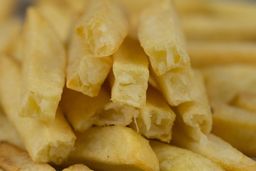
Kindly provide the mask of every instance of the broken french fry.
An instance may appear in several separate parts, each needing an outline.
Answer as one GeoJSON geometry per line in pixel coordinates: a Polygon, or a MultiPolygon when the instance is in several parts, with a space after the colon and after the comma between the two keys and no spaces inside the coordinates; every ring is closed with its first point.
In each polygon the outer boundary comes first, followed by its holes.
{"type": "Polygon", "coordinates": [[[209,171],[225,171],[221,167],[208,159],[198,154],[192,152],[188,150],[158,142],[154,141],[150,143],[159,160],[160,164],[160,170],[165,171],[196,171],[200,170],[209,171]]]}
{"type": "Polygon", "coordinates": [[[20,114],[22,116],[38,118],[44,120],[54,120],[58,106],[60,100],[65,81],[65,71],[66,59],[64,45],[51,27],[48,23],[40,14],[35,8],[32,7],[27,10],[27,17],[25,23],[23,36],[24,40],[24,50],[23,48],[24,55],[22,71],[23,84],[22,93],[21,107],[20,114]]]}
{"type": "Polygon", "coordinates": [[[165,100],[163,96],[160,95],[157,91],[152,88],[149,88],[147,92],[147,100],[146,105],[141,108],[139,114],[135,119],[133,126],[134,129],[137,129],[138,133],[139,133],[146,137],[150,139],[157,139],[161,141],[169,143],[171,139],[172,133],[172,128],[175,118],[175,114],[165,100]]]}
{"type": "Polygon", "coordinates": [[[157,76],[161,76],[166,73],[172,70],[184,68],[190,66],[190,60],[185,48],[185,43],[184,38],[180,29],[176,14],[172,5],[170,1],[162,1],[158,3],[155,3],[149,7],[145,9],[141,16],[138,28],[138,34],[139,40],[144,50],[149,57],[150,62],[152,66],[153,70],[157,76]]]}
{"type": "Polygon", "coordinates": [[[24,144],[26,149],[31,157],[33,161],[40,162],[53,162],[59,164],[64,160],[72,149],[76,138],[68,124],[64,118],[61,111],[58,108],[56,115],[55,120],[47,122],[44,122],[34,118],[20,116],[19,113],[21,93],[21,80],[22,80],[19,66],[9,57],[5,56],[0,56],[0,101],[7,116],[10,122],[14,125],[22,140],[24,144]]]}
{"type": "Polygon", "coordinates": [[[148,62],[147,58],[143,51],[137,42],[131,39],[126,39],[120,48],[113,56],[113,73],[114,81],[112,87],[111,96],[111,100],[118,103],[125,104],[139,108],[146,104],[146,91],[147,91],[149,75],[148,62]]]}
{"type": "Polygon", "coordinates": [[[159,163],[157,158],[150,146],[148,141],[142,137],[130,128],[118,126],[111,126],[109,127],[93,127],[89,129],[82,134],[77,134],[78,139],[75,146],[75,150],[70,154],[69,160],[71,163],[75,163],[80,162],[84,163],[91,168],[96,170],[115,171],[124,170],[122,169],[130,170],[153,171],[159,171],[159,163]]]}
{"type": "Polygon", "coordinates": [[[75,33],[81,40],[84,46],[88,47],[89,51],[93,57],[104,57],[112,55],[116,52],[126,36],[128,32],[128,22],[121,8],[115,1],[109,0],[92,0],[88,2],[88,6],[85,11],[75,28],[75,33]]]}

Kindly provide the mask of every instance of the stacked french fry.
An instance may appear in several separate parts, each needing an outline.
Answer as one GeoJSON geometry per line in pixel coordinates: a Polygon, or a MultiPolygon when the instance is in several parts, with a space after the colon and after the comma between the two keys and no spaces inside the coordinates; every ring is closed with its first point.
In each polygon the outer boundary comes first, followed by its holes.
{"type": "Polygon", "coordinates": [[[28,7],[23,21],[14,16],[16,0],[1,0],[0,15],[0,168],[6,171],[27,170],[52,171],[56,170],[71,171],[231,171],[256,171],[256,162],[251,157],[256,156],[256,68],[251,64],[256,63],[256,46],[253,42],[256,38],[256,24],[251,20],[256,14],[255,5],[238,2],[234,3],[209,0],[178,0],[174,1],[166,0],[38,0],[28,7]]]}

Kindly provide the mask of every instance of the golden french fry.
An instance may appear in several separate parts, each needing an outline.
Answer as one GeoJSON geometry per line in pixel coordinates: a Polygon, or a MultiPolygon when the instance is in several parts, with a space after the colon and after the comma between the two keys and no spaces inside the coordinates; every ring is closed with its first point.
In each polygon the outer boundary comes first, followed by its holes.
{"type": "Polygon", "coordinates": [[[131,106],[124,104],[117,103],[115,102],[109,101],[104,107],[104,108],[105,109],[98,113],[98,115],[94,123],[95,125],[100,126],[112,125],[127,126],[131,123],[133,119],[137,117],[139,113],[138,109],[135,108],[131,106]]]}
{"type": "Polygon", "coordinates": [[[68,62],[67,73],[67,87],[73,90],[75,90],[81,92],[86,95],[93,97],[97,96],[100,91],[102,85],[111,69],[112,65],[112,58],[108,57],[96,58],[90,55],[88,51],[88,48],[84,47],[80,39],[77,35],[73,35],[71,42],[69,46],[68,62]]]}
{"type": "Polygon", "coordinates": [[[27,171],[31,170],[42,171],[55,171],[55,169],[49,165],[48,164],[36,163],[32,161],[26,152],[10,144],[4,142],[0,142],[0,168],[4,169],[4,171],[27,171]]]}
{"type": "Polygon", "coordinates": [[[203,67],[219,65],[234,64],[256,64],[256,46],[254,43],[228,42],[230,43],[224,42],[203,42],[197,41],[199,42],[195,42],[191,41],[193,42],[188,43],[188,51],[191,58],[191,62],[193,66],[198,67],[203,67]]]}
{"type": "Polygon", "coordinates": [[[69,167],[62,170],[63,171],[93,171],[86,166],[82,164],[74,164],[76,165],[69,166],[69,167]]]}
{"type": "Polygon", "coordinates": [[[254,22],[254,18],[250,19],[238,18],[213,17],[211,17],[213,16],[200,15],[202,16],[187,16],[182,19],[182,24],[184,29],[184,33],[189,40],[197,40],[220,41],[249,41],[254,40],[256,39],[256,35],[255,31],[256,27],[256,23],[254,22]]]}
{"type": "Polygon", "coordinates": [[[104,109],[105,104],[109,103],[110,96],[105,90],[101,90],[101,91],[98,96],[94,97],[93,98],[71,90],[67,89],[65,89],[62,98],[61,105],[64,113],[74,129],[75,130],[81,132],[83,132],[94,124],[98,114],[100,112],[104,109]]]}
{"type": "Polygon", "coordinates": [[[139,133],[148,138],[157,139],[161,141],[169,143],[171,139],[172,133],[172,128],[175,118],[175,114],[172,110],[168,105],[164,98],[157,91],[152,88],[149,88],[147,92],[147,100],[146,105],[141,108],[138,116],[135,120],[133,124],[133,126],[139,133]]]}
{"type": "Polygon", "coordinates": [[[150,143],[159,160],[160,164],[160,170],[163,171],[200,171],[198,170],[207,171],[225,171],[221,167],[216,164],[208,159],[198,154],[192,152],[188,150],[173,146],[153,141],[150,143]]]}
{"type": "Polygon", "coordinates": [[[245,90],[245,91],[237,93],[237,94],[233,100],[232,99],[231,104],[235,105],[236,106],[247,110],[252,112],[256,112],[256,96],[255,92],[250,92],[245,90]]]}
{"type": "Polygon", "coordinates": [[[125,41],[118,51],[114,54],[113,58],[113,70],[114,82],[112,87],[111,98],[113,102],[121,103],[140,108],[146,104],[146,91],[148,86],[149,72],[148,65],[148,61],[146,56],[136,41],[130,39],[126,39],[125,41]]]}
{"type": "Polygon", "coordinates": [[[211,103],[231,103],[234,98],[238,95],[238,93],[246,91],[252,93],[252,94],[256,94],[255,84],[256,78],[255,79],[256,70],[254,66],[243,65],[241,64],[237,64],[238,65],[208,67],[202,70],[205,77],[207,90],[211,103]]]}
{"type": "Polygon", "coordinates": [[[22,74],[23,80],[22,98],[21,105],[20,115],[23,116],[39,118],[43,120],[54,120],[65,82],[65,71],[66,59],[64,46],[55,32],[43,17],[39,13],[35,8],[29,8],[27,13],[27,17],[25,22],[24,33],[24,48],[23,50],[24,54],[22,74]]]}
{"type": "Polygon", "coordinates": [[[180,15],[184,16],[196,14],[206,14],[208,11],[209,10],[208,7],[212,2],[213,1],[197,0],[192,0],[194,1],[186,0],[174,0],[174,3],[177,10],[180,15]]]}
{"type": "Polygon", "coordinates": [[[210,133],[212,126],[212,115],[209,102],[207,96],[203,78],[200,72],[193,69],[192,74],[192,80],[193,80],[192,84],[190,88],[191,94],[191,101],[181,104],[177,107],[177,112],[180,117],[179,121],[180,121],[178,125],[182,129],[192,138],[196,140],[200,139],[200,137],[202,133],[206,134],[210,133]]]}
{"type": "MultiPolygon", "coordinates": [[[[16,18],[12,18],[8,20],[0,23],[0,29],[1,27],[0,34],[0,50],[1,54],[3,52],[9,54],[11,53],[13,47],[17,37],[19,35],[21,28],[21,22],[16,18]]],[[[1,1],[0,4],[1,4],[0,6],[2,6],[1,1]]]]}
{"type": "Polygon", "coordinates": [[[4,20],[8,20],[9,16],[10,18],[12,14],[13,16],[13,13],[16,7],[16,5],[18,1],[16,0],[0,0],[0,23],[4,21],[4,20]]]}
{"type": "Polygon", "coordinates": [[[1,110],[0,108],[0,142],[3,141],[13,144],[23,149],[24,147],[23,143],[21,141],[20,137],[17,132],[16,128],[10,123],[4,114],[1,110]]]}
{"type": "Polygon", "coordinates": [[[19,115],[21,88],[21,70],[18,66],[13,60],[6,56],[0,56],[0,101],[7,116],[10,121],[15,127],[21,138],[22,139],[26,149],[30,155],[33,161],[40,162],[53,162],[58,164],[62,162],[67,156],[72,149],[76,138],[68,124],[65,120],[60,110],[57,110],[57,112],[55,120],[47,122],[43,122],[35,118],[23,117],[19,115]]]}
{"type": "Polygon", "coordinates": [[[220,138],[212,134],[210,134],[201,138],[200,141],[195,141],[186,136],[181,132],[178,131],[180,130],[175,130],[174,134],[174,140],[177,145],[188,149],[196,153],[198,153],[208,158],[222,167],[227,171],[252,171],[256,169],[256,162],[252,159],[246,156],[226,142],[220,138]]]}
{"type": "Polygon", "coordinates": [[[179,69],[190,66],[190,60],[188,55],[185,49],[185,43],[184,38],[180,29],[176,14],[170,1],[162,1],[164,2],[155,3],[146,9],[141,16],[140,21],[138,28],[138,35],[140,42],[146,53],[149,57],[152,67],[157,76],[160,76],[174,69],[179,69]]]}
{"type": "Polygon", "coordinates": [[[256,154],[256,139],[254,135],[256,130],[256,114],[236,107],[225,105],[215,105],[213,108],[214,112],[213,119],[213,133],[219,136],[241,151],[242,152],[250,156],[255,156],[256,154]]]}
{"type": "Polygon", "coordinates": [[[115,1],[109,0],[91,0],[83,15],[78,23],[75,28],[75,33],[82,41],[84,46],[88,47],[89,50],[93,57],[104,57],[112,55],[116,52],[126,36],[128,32],[128,25],[127,20],[124,15],[121,9],[115,1]]]}
{"type": "Polygon", "coordinates": [[[113,126],[109,127],[92,127],[82,134],[77,135],[78,139],[75,146],[75,150],[70,154],[70,162],[81,162],[86,164],[91,168],[96,170],[115,171],[127,170],[131,171],[135,171],[139,170],[144,171],[159,171],[159,164],[156,156],[150,146],[148,141],[139,135],[134,131],[130,128],[118,126],[113,126]]]}

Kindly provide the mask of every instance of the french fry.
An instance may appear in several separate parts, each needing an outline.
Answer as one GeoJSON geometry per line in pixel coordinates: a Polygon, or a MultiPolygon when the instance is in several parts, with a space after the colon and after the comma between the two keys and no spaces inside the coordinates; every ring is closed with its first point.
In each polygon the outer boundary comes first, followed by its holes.
{"type": "Polygon", "coordinates": [[[121,9],[115,1],[107,0],[91,0],[79,22],[75,28],[75,33],[82,41],[84,46],[88,47],[90,52],[93,57],[104,57],[112,55],[116,52],[126,36],[128,32],[128,22],[123,13],[121,9]]]}
{"type": "Polygon", "coordinates": [[[21,70],[18,66],[13,60],[6,56],[0,56],[0,101],[7,116],[9,120],[15,127],[21,138],[22,139],[26,149],[30,155],[33,161],[40,162],[53,162],[57,164],[61,163],[67,156],[72,149],[76,138],[71,129],[65,120],[60,110],[58,110],[56,116],[55,120],[47,122],[43,122],[35,118],[23,117],[19,115],[21,88],[21,70]]]}
{"type": "Polygon", "coordinates": [[[160,170],[165,171],[196,171],[200,170],[207,171],[225,171],[221,167],[216,164],[208,159],[198,154],[192,152],[188,150],[173,146],[154,141],[150,143],[159,160],[160,164],[160,170]]]}
{"type": "Polygon", "coordinates": [[[66,59],[64,45],[51,27],[43,17],[39,13],[35,8],[29,8],[27,12],[27,17],[25,22],[24,33],[24,54],[22,74],[23,79],[22,100],[20,114],[22,116],[32,117],[39,118],[43,120],[54,120],[65,82],[65,71],[66,59]]]}
{"type": "Polygon", "coordinates": [[[192,80],[193,80],[192,84],[190,88],[191,94],[191,101],[182,104],[177,107],[177,112],[180,117],[181,118],[177,120],[180,120],[179,125],[180,129],[184,129],[185,132],[192,138],[196,140],[200,139],[200,137],[202,133],[206,134],[210,133],[212,126],[212,115],[209,102],[207,96],[203,78],[200,72],[193,69],[192,74],[192,80]]]}
{"type": "Polygon", "coordinates": [[[232,104],[238,107],[245,109],[249,111],[254,112],[256,113],[256,95],[255,93],[244,90],[243,92],[239,92],[231,102],[231,104],[232,104]]]}
{"type": "Polygon", "coordinates": [[[180,15],[185,16],[200,14],[207,14],[208,11],[209,13],[209,6],[212,2],[213,1],[197,0],[192,1],[188,0],[174,0],[174,3],[177,10],[180,15]]]}
{"type": "Polygon", "coordinates": [[[16,9],[17,0],[1,0],[0,3],[1,4],[0,7],[0,23],[4,21],[5,20],[6,20],[13,14],[15,7],[16,9]]]}
{"type": "MultiPolygon", "coordinates": [[[[19,35],[21,28],[21,22],[16,18],[12,18],[8,20],[0,23],[0,29],[1,27],[0,34],[0,50],[1,54],[3,52],[9,54],[11,53],[13,46],[17,36],[19,35]]],[[[1,5],[1,1],[0,3],[1,5]]]]}
{"type": "Polygon", "coordinates": [[[176,14],[170,1],[164,1],[161,3],[155,3],[146,9],[141,16],[140,21],[138,28],[138,34],[139,40],[146,53],[149,57],[150,62],[152,66],[153,70],[158,77],[174,69],[178,69],[185,68],[190,66],[190,60],[188,55],[185,49],[185,43],[184,38],[180,29],[176,14]]]}
{"type": "Polygon", "coordinates": [[[26,152],[10,144],[4,142],[0,142],[0,168],[4,169],[4,171],[27,171],[31,170],[42,171],[55,171],[55,169],[49,165],[48,164],[36,163],[32,161],[26,152]]]}
{"type": "Polygon", "coordinates": [[[157,139],[161,141],[169,143],[171,139],[172,133],[172,128],[175,118],[175,114],[172,110],[168,105],[168,104],[165,100],[157,91],[152,88],[149,88],[147,92],[147,100],[146,105],[141,108],[138,116],[135,120],[133,124],[133,126],[139,133],[148,138],[157,139]]]}
{"type": "Polygon", "coordinates": [[[67,168],[63,169],[63,171],[93,171],[86,166],[82,164],[76,164],[71,166],[70,166],[67,168]]]}
{"type": "Polygon", "coordinates": [[[210,134],[204,137],[199,141],[195,141],[184,135],[183,133],[176,130],[174,133],[174,141],[177,145],[188,149],[196,153],[198,153],[207,158],[218,164],[222,167],[227,171],[252,171],[256,169],[256,162],[252,159],[246,156],[226,142],[220,138],[212,134],[210,134]]]}
{"type": "Polygon", "coordinates": [[[111,96],[111,100],[114,102],[121,103],[140,108],[146,104],[146,92],[148,85],[149,73],[147,57],[136,41],[130,39],[126,39],[122,46],[120,48],[113,56],[113,70],[114,82],[112,87],[111,96]]]}
{"type": "Polygon", "coordinates": [[[98,96],[97,96],[93,98],[71,90],[67,89],[65,89],[63,95],[61,103],[62,108],[64,113],[74,129],[75,130],[81,132],[83,132],[94,124],[97,118],[98,113],[99,113],[103,110],[105,105],[109,102],[110,96],[105,90],[101,90],[101,91],[98,96]]]}
{"type": "Polygon", "coordinates": [[[256,39],[256,35],[255,31],[256,27],[256,23],[254,21],[253,23],[254,19],[235,18],[215,17],[203,15],[199,16],[189,16],[185,17],[180,21],[182,21],[182,25],[184,29],[184,33],[189,40],[193,40],[224,41],[252,41],[256,39]]]}
{"type": "Polygon", "coordinates": [[[217,135],[225,140],[238,149],[242,152],[252,157],[256,155],[256,139],[254,135],[256,130],[256,117],[255,113],[247,111],[243,109],[231,106],[226,105],[222,104],[224,105],[215,105],[213,108],[214,112],[213,119],[213,133],[217,135]]]}
{"type": "Polygon", "coordinates": [[[199,67],[205,67],[219,65],[240,64],[256,64],[256,46],[254,43],[228,42],[230,43],[224,42],[203,42],[197,41],[199,42],[195,42],[191,41],[193,42],[188,43],[188,51],[191,58],[191,59],[192,66],[199,67]]]}
{"type": "Polygon", "coordinates": [[[9,122],[7,118],[1,110],[0,108],[0,142],[4,141],[15,145],[23,149],[24,147],[23,143],[21,141],[20,137],[17,132],[17,131],[13,125],[9,122]]]}
{"type": "Polygon", "coordinates": [[[212,103],[232,103],[232,102],[239,93],[246,91],[251,93],[252,94],[256,94],[255,85],[256,77],[255,79],[256,70],[254,66],[245,65],[239,64],[235,65],[229,66],[219,66],[209,67],[202,70],[206,81],[206,86],[208,95],[211,102],[212,103]]]}
{"type": "Polygon", "coordinates": [[[88,53],[88,48],[84,47],[80,39],[77,35],[73,35],[72,38],[71,42],[69,46],[68,62],[67,73],[67,84],[66,82],[67,87],[73,90],[79,91],[88,96],[93,97],[97,96],[100,91],[102,85],[111,69],[112,65],[112,58],[110,57],[94,58],[96,57],[91,56],[89,52],[88,53]]]}
{"type": "Polygon", "coordinates": [[[76,163],[80,162],[84,163],[93,169],[98,170],[112,171],[127,170],[136,171],[134,170],[149,171],[159,171],[159,165],[158,160],[156,156],[150,146],[148,141],[139,135],[134,131],[130,128],[118,126],[112,126],[110,127],[92,127],[82,134],[77,135],[78,138],[75,146],[75,150],[70,154],[69,160],[76,163]]]}

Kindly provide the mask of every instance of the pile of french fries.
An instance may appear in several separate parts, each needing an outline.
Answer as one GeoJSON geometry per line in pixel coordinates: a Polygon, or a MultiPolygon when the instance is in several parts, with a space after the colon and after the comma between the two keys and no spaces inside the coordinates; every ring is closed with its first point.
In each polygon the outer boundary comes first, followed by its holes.
{"type": "Polygon", "coordinates": [[[14,14],[19,0],[0,0],[0,170],[8,171],[25,170],[52,171],[56,170],[71,171],[240,171],[256,171],[256,162],[252,158],[256,156],[256,66],[256,25],[254,21],[256,16],[256,4],[245,2],[236,2],[208,0],[78,0],[37,0],[27,8],[24,21],[14,14]]]}

